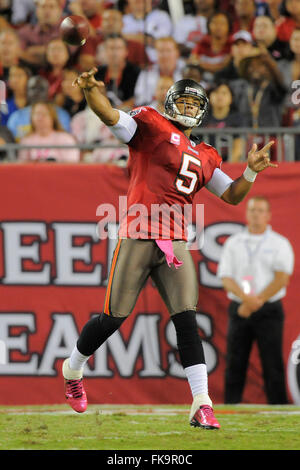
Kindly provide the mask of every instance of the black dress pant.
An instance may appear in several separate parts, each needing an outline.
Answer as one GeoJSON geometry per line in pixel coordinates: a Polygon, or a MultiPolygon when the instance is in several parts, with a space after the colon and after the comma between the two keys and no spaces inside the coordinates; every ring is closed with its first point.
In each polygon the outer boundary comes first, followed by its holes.
{"type": "Polygon", "coordinates": [[[247,371],[249,358],[253,342],[256,341],[258,348],[262,366],[265,389],[266,396],[269,404],[284,404],[288,403],[286,391],[284,367],[282,353],[282,343],[284,314],[281,302],[279,301],[264,304],[262,308],[255,312],[248,318],[243,318],[238,315],[237,310],[240,304],[236,302],[232,301],[229,306],[229,322],[227,338],[227,356],[225,376],[225,403],[232,404],[241,402],[247,371]]]}

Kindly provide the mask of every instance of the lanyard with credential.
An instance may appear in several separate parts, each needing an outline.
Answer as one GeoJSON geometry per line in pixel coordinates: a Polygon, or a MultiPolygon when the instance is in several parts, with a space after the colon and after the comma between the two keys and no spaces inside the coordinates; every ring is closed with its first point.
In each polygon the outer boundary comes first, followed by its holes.
{"type": "Polygon", "coordinates": [[[256,286],[254,268],[253,263],[260,248],[263,243],[268,235],[267,231],[262,238],[257,244],[254,250],[251,250],[248,240],[244,241],[248,257],[248,264],[246,268],[247,271],[241,280],[241,287],[245,294],[250,295],[255,295],[256,291],[255,284],[256,286]]]}
{"type": "Polygon", "coordinates": [[[248,257],[249,263],[250,266],[253,262],[262,245],[268,236],[268,231],[267,229],[264,235],[260,241],[257,244],[254,250],[251,250],[248,240],[245,240],[245,245],[248,257]]]}

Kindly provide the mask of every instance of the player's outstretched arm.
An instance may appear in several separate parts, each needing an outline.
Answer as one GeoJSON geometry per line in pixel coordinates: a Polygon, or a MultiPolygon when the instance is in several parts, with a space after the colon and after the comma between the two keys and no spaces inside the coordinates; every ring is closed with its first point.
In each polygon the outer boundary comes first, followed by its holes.
{"type": "Polygon", "coordinates": [[[253,144],[252,148],[248,154],[248,163],[247,167],[244,172],[240,177],[233,181],[229,187],[224,193],[221,197],[227,203],[236,205],[241,202],[250,190],[253,184],[258,173],[270,167],[278,167],[278,165],[270,162],[269,151],[270,147],[274,144],[274,141],[270,141],[269,143],[264,146],[261,150],[257,151],[257,145],[253,144]]]}
{"type": "Polygon", "coordinates": [[[97,71],[95,67],[88,72],[84,72],[75,79],[72,86],[79,86],[83,91],[87,102],[89,106],[95,113],[106,125],[111,126],[115,125],[119,120],[119,111],[113,108],[110,103],[108,99],[105,95],[105,86],[103,82],[96,81],[94,76],[97,71]]]}

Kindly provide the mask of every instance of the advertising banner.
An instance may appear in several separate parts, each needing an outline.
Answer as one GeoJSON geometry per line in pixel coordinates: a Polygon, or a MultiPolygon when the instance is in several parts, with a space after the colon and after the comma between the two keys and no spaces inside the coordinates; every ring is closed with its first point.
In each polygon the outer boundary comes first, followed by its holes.
{"type": "MultiPolygon", "coordinates": [[[[102,312],[112,256],[117,241],[119,197],[126,196],[129,181],[126,168],[107,165],[64,165],[50,164],[2,165],[0,176],[1,211],[0,228],[0,405],[51,404],[64,402],[64,388],[61,370],[62,361],[69,355],[75,344],[81,329],[89,318],[102,312]],[[116,209],[116,220],[107,224],[107,239],[99,239],[97,228],[100,218],[99,206],[103,207],[105,203],[116,209]]],[[[133,312],[118,331],[94,354],[85,370],[87,395],[90,403],[121,404],[178,404],[191,402],[191,394],[177,355],[175,331],[167,310],[150,278],[139,297],[133,312]]],[[[196,267],[199,283],[199,300],[197,320],[204,347],[209,375],[209,392],[214,403],[224,403],[224,376],[226,355],[227,313],[228,300],[216,272],[223,244],[227,237],[242,229],[245,223],[246,200],[236,206],[228,205],[204,189],[197,194],[194,202],[204,207],[204,236],[198,248],[191,251],[196,267]]],[[[281,163],[278,169],[270,168],[258,176],[250,195],[264,195],[270,199],[272,211],[271,227],[289,239],[295,252],[295,270],[284,299],[285,321],[283,348],[290,402],[300,403],[300,374],[299,370],[300,332],[299,301],[300,269],[298,260],[300,255],[299,220],[300,186],[300,163],[281,163]]],[[[252,350],[243,403],[266,403],[257,348],[252,350]]],[[[245,164],[224,164],[222,169],[234,179],[242,174],[245,164]]]]}

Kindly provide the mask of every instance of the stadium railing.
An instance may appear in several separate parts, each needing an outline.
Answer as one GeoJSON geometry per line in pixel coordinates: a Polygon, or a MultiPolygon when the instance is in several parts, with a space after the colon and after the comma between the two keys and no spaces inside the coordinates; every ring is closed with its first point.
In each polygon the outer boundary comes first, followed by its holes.
{"type": "MultiPolygon", "coordinates": [[[[222,155],[223,152],[227,150],[229,156],[231,155],[234,138],[241,138],[242,142],[242,150],[241,161],[245,161],[247,158],[247,154],[253,143],[257,143],[259,148],[271,140],[275,141],[273,152],[273,159],[279,162],[284,161],[292,162],[299,158],[300,158],[299,151],[297,156],[296,140],[300,138],[300,128],[281,127],[275,128],[265,128],[258,129],[248,128],[228,128],[224,129],[204,128],[198,128],[194,133],[198,136],[202,136],[203,141],[210,143],[214,140],[213,145],[218,151],[222,155]]],[[[232,159],[229,157],[228,162],[232,159]]]]}
{"type": "MultiPolygon", "coordinates": [[[[300,128],[282,127],[276,128],[263,128],[259,129],[247,128],[228,128],[224,129],[206,128],[197,128],[194,132],[195,135],[202,136],[203,141],[212,145],[216,148],[221,155],[225,152],[228,154],[228,162],[230,162],[234,139],[240,138],[242,143],[242,152],[240,162],[246,161],[248,152],[255,141],[260,146],[265,145],[269,140],[275,140],[273,159],[279,162],[285,161],[288,162],[293,162],[300,159],[300,128]]],[[[23,149],[46,149],[50,148],[71,149],[75,147],[79,149],[82,153],[87,154],[95,149],[101,149],[126,147],[126,145],[118,144],[95,144],[90,143],[86,144],[67,145],[65,146],[59,145],[51,145],[31,146],[19,144],[7,144],[0,146],[0,153],[6,152],[6,156],[2,162],[7,163],[17,161],[18,152],[23,149]]],[[[88,163],[89,159],[82,159],[88,163]]],[[[93,163],[92,158],[89,162],[93,163]]]]}

